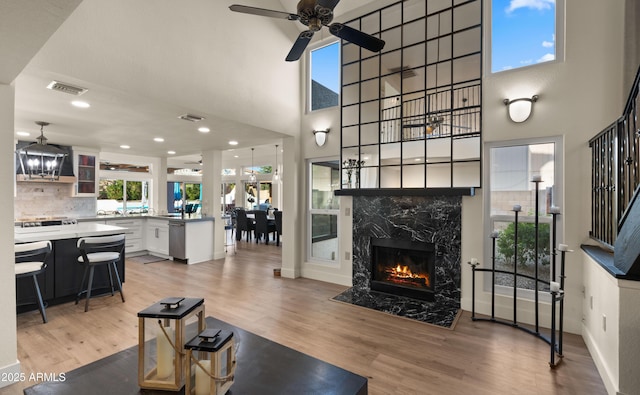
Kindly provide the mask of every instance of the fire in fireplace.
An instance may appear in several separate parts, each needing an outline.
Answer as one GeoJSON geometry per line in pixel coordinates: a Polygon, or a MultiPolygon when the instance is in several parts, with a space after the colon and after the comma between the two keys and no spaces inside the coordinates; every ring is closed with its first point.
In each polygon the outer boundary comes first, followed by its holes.
{"type": "Polygon", "coordinates": [[[372,290],[429,301],[434,301],[435,265],[435,246],[431,243],[393,239],[371,238],[372,277],[371,282],[371,290],[372,290]]]}

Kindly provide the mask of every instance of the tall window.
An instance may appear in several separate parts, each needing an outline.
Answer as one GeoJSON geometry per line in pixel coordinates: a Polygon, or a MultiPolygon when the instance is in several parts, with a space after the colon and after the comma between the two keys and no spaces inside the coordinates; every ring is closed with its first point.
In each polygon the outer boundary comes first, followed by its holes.
{"type": "Polygon", "coordinates": [[[563,32],[563,0],[491,0],[491,23],[491,72],[498,72],[555,60],[562,60],[563,32]]]}
{"type": "Polygon", "coordinates": [[[244,206],[246,210],[261,210],[265,211],[272,207],[272,183],[269,182],[260,181],[254,184],[245,181],[245,201],[244,206]]]}
{"type": "Polygon", "coordinates": [[[337,106],[339,102],[340,76],[340,65],[339,42],[333,43],[310,51],[310,85],[309,89],[310,95],[310,108],[312,111],[330,107],[337,106]]]}
{"type": "Polygon", "coordinates": [[[335,190],[340,188],[340,179],[339,160],[311,162],[309,168],[310,178],[309,222],[310,226],[308,246],[308,254],[311,260],[338,261],[338,226],[339,200],[334,194],[335,190]]]}
{"type": "MultiPolygon", "coordinates": [[[[517,143],[508,145],[491,145],[488,153],[490,171],[488,209],[490,219],[487,234],[494,230],[500,231],[496,243],[496,269],[513,272],[516,260],[518,274],[535,276],[535,216],[536,184],[530,180],[535,176],[540,176],[542,181],[537,191],[538,197],[539,228],[538,233],[538,279],[550,281],[552,242],[552,217],[550,213],[551,206],[560,206],[560,169],[561,163],[559,155],[561,151],[560,140],[541,141],[517,143]],[[518,218],[518,248],[515,252],[515,217],[513,208],[516,204],[522,206],[518,218]]],[[[513,287],[514,276],[509,274],[496,274],[496,285],[513,287]]],[[[520,276],[517,284],[518,288],[529,290],[535,289],[534,281],[520,276]]],[[[488,247],[485,262],[491,262],[492,247],[488,247]]],[[[539,284],[537,289],[544,290],[545,286],[539,284]]]]}

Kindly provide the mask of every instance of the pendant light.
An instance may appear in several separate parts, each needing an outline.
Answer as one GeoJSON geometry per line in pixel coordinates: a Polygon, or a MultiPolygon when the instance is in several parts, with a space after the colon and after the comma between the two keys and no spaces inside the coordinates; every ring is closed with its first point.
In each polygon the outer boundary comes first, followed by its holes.
{"type": "Polygon", "coordinates": [[[277,144],[275,145],[276,151],[276,163],[275,170],[273,173],[273,175],[272,182],[276,183],[279,182],[280,178],[280,176],[278,170],[278,146],[277,144]]]}
{"type": "Polygon", "coordinates": [[[251,173],[249,177],[249,183],[252,184],[256,184],[257,179],[254,171],[254,167],[253,154],[254,148],[251,148],[251,173]]]}
{"type": "Polygon", "coordinates": [[[16,150],[19,158],[21,170],[26,179],[44,179],[55,180],[59,179],[64,160],[67,155],[66,151],[56,146],[47,144],[47,139],[44,135],[43,127],[50,124],[47,122],[37,121],[36,124],[40,126],[41,135],[37,138],[35,142],[16,150]]]}

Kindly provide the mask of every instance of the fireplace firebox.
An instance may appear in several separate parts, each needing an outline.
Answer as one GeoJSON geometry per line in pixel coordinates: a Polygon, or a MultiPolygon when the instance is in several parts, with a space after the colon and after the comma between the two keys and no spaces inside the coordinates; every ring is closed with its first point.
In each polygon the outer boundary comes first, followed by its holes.
{"type": "Polygon", "coordinates": [[[371,290],[423,300],[434,301],[435,269],[435,247],[433,243],[386,238],[371,238],[371,290]]]}

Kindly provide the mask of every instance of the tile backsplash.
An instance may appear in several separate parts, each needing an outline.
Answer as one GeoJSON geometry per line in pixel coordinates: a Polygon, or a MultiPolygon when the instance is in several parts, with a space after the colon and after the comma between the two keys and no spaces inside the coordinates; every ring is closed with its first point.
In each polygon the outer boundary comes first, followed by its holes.
{"type": "Polygon", "coordinates": [[[74,218],[92,216],[96,214],[96,197],[72,197],[72,192],[73,184],[57,183],[17,183],[17,191],[14,200],[14,219],[37,217],[65,216],[74,218]]]}

